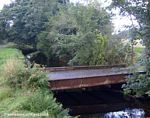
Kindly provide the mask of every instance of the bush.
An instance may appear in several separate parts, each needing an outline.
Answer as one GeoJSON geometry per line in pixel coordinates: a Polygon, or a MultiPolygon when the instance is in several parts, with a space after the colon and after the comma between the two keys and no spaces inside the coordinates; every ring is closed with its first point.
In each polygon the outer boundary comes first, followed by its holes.
{"type": "Polygon", "coordinates": [[[30,95],[26,101],[26,103],[25,101],[22,105],[23,110],[32,111],[30,112],[39,113],[46,111],[50,114],[53,115],[61,115],[62,117],[63,113],[62,107],[61,105],[56,103],[55,99],[53,97],[52,93],[48,92],[50,91],[44,90],[38,89],[40,90],[33,91],[35,92],[31,94],[33,95],[30,95]]]}
{"type": "Polygon", "coordinates": [[[13,93],[11,89],[9,88],[5,88],[7,87],[3,88],[0,88],[0,101],[1,101],[12,96],[13,94],[11,93],[13,93]]]}
{"type": "Polygon", "coordinates": [[[18,49],[6,48],[2,47],[1,49],[0,47],[0,69],[1,67],[6,61],[7,60],[11,58],[15,58],[22,59],[23,61],[24,58],[21,52],[22,51],[16,50],[18,49]]]}
{"type": "Polygon", "coordinates": [[[3,72],[3,78],[5,78],[6,84],[11,87],[14,88],[19,87],[23,87],[27,81],[28,77],[29,79],[30,74],[28,70],[26,69],[21,61],[17,59],[11,59],[7,60],[3,67],[4,67],[3,72]]]}
{"type": "Polygon", "coordinates": [[[10,42],[4,45],[5,48],[16,48],[17,46],[18,45],[12,42],[10,42]]]}
{"type": "Polygon", "coordinates": [[[130,65],[131,63],[131,48],[129,44],[127,42],[127,44],[123,42],[125,41],[117,39],[113,38],[115,39],[111,39],[110,38],[109,43],[107,47],[106,54],[105,52],[106,64],[109,65],[124,64],[130,65]]]}
{"type": "Polygon", "coordinates": [[[129,77],[128,76],[127,83],[123,85],[124,90],[125,94],[130,94],[134,95],[138,97],[143,95],[147,95],[150,96],[150,76],[147,74],[142,75],[137,73],[135,73],[135,74],[129,77]]]}
{"type": "Polygon", "coordinates": [[[30,74],[30,78],[29,76],[27,83],[27,86],[33,88],[43,88],[43,89],[48,87],[48,83],[46,73],[43,72],[43,70],[36,67],[32,67],[34,68],[28,69],[28,70],[30,74]]]}
{"type": "Polygon", "coordinates": [[[3,77],[4,77],[7,84],[9,86],[13,88],[38,88],[38,87],[42,88],[46,88],[48,84],[46,79],[47,79],[46,75],[42,70],[35,67],[31,68],[26,68],[22,61],[21,61],[17,59],[12,59],[8,60],[4,66],[4,68],[3,77]]]}
{"type": "MultiPolygon", "coordinates": [[[[15,113],[28,113],[32,114],[37,113],[47,113],[50,115],[46,118],[61,118],[65,117],[68,118],[68,112],[62,108],[62,104],[56,103],[56,99],[54,99],[52,92],[49,91],[48,84],[46,74],[43,70],[36,67],[30,68],[26,68],[22,61],[21,61],[17,59],[9,59],[4,66],[3,74],[3,78],[5,78],[5,85],[3,86],[7,86],[11,89],[3,89],[5,90],[0,93],[0,105],[1,103],[0,110],[0,115],[8,112],[15,113]]],[[[42,116],[38,118],[43,118],[43,116],[42,116]]],[[[27,117],[32,118],[32,116],[27,117]]],[[[2,116],[5,117],[7,116],[2,116]]]]}

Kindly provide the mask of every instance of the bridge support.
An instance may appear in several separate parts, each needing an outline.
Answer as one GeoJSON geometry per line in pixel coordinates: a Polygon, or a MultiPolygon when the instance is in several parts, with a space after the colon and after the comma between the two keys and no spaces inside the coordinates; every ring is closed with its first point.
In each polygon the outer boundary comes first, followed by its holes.
{"type": "Polygon", "coordinates": [[[60,102],[63,104],[64,108],[69,108],[69,113],[74,116],[77,115],[93,114],[102,113],[114,112],[117,111],[124,110],[127,108],[131,108],[129,109],[136,108],[143,108],[147,114],[148,115],[150,116],[150,99],[141,98],[137,99],[128,96],[124,96],[121,86],[123,84],[114,84],[116,85],[107,86],[95,87],[83,89],[80,89],[60,91],[54,92],[58,102],[60,102]]]}

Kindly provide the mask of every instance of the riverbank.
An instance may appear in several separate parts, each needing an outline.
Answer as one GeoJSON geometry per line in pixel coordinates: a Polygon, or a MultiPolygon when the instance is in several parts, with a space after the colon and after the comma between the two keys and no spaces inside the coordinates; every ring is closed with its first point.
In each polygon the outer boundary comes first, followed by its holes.
{"type": "Polygon", "coordinates": [[[11,118],[9,117],[18,118],[33,118],[36,116],[39,118],[56,118],[54,117],[60,118],[64,117],[69,118],[69,117],[67,113],[68,112],[63,109],[61,104],[57,103],[53,96],[53,94],[49,89],[47,85],[47,80],[46,73],[35,67],[31,68],[26,68],[23,58],[24,58],[20,50],[13,48],[0,47],[0,70],[1,68],[0,75],[0,118],[11,118]]]}

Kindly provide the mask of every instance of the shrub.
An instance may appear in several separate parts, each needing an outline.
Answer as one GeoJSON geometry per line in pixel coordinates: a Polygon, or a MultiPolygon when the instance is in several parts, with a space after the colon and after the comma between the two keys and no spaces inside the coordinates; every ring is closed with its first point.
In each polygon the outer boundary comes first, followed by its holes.
{"type": "Polygon", "coordinates": [[[10,88],[4,87],[6,88],[0,88],[0,101],[1,101],[12,96],[12,90],[10,88]]]}
{"type": "Polygon", "coordinates": [[[44,90],[38,89],[40,90],[33,91],[35,92],[31,94],[33,95],[30,95],[26,101],[27,102],[24,102],[22,106],[23,110],[32,111],[30,112],[36,113],[40,113],[45,111],[46,113],[46,111],[51,115],[63,116],[63,112],[64,113],[66,112],[62,110],[62,105],[58,104],[53,97],[52,92],[51,94],[48,90],[44,90]]]}
{"type": "Polygon", "coordinates": [[[16,49],[8,48],[3,48],[5,47],[1,48],[0,49],[0,69],[1,67],[6,61],[7,60],[11,58],[15,58],[22,59],[24,58],[21,52],[22,51],[20,51],[16,49]]]}
{"type": "Polygon", "coordinates": [[[35,88],[43,88],[43,89],[48,87],[48,83],[46,74],[47,73],[43,72],[44,71],[36,67],[34,67],[27,70],[30,71],[30,77],[28,78],[28,82],[27,83],[28,87],[35,88]]]}
{"type": "MultiPolygon", "coordinates": [[[[4,66],[3,77],[5,80],[6,86],[9,86],[13,92],[6,91],[4,92],[0,94],[0,105],[1,103],[0,110],[0,115],[3,113],[7,112],[18,113],[47,113],[50,115],[46,118],[64,118],[62,117],[68,118],[68,112],[62,108],[62,105],[58,103],[56,103],[56,99],[53,97],[53,93],[48,89],[48,84],[47,80],[46,73],[42,70],[36,67],[30,68],[26,68],[22,61],[20,61],[17,59],[9,59],[4,66]],[[4,101],[1,101],[1,99],[3,99],[6,98],[4,101]],[[11,96],[10,92],[14,94],[11,96]],[[10,98],[9,98],[6,97],[9,97],[10,94],[10,98]],[[1,94],[2,94],[2,98],[1,95],[1,94]]],[[[32,115],[31,117],[29,116],[28,118],[32,118],[32,115]]],[[[38,118],[42,118],[44,117],[40,117],[38,118]]]]}
{"type": "Polygon", "coordinates": [[[26,69],[21,61],[17,59],[11,59],[7,60],[3,67],[4,67],[3,72],[3,78],[5,78],[5,80],[8,86],[15,88],[18,87],[23,87],[23,84],[24,86],[26,82],[28,77],[29,77],[30,74],[28,70],[26,69]]]}
{"type": "Polygon", "coordinates": [[[18,45],[12,42],[10,42],[4,45],[5,48],[16,48],[17,46],[18,45]]]}
{"type": "Polygon", "coordinates": [[[3,77],[4,77],[6,82],[8,86],[15,88],[38,88],[38,87],[42,88],[46,88],[48,84],[46,78],[47,80],[46,74],[40,69],[35,67],[31,68],[26,68],[22,61],[21,61],[17,59],[9,59],[4,66],[4,68],[3,77]]]}
{"type": "Polygon", "coordinates": [[[131,48],[129,44],[128,43],[124,43],[123,40],[116,39],[114,38],[115,39],[110,39],[109,41],[105,55],[106,63],[108,65],[124,64],[126,64],[130,65],[131,63],[131,48]]]}
{"type": "Polygon", "coordinates": [[[135,73],[135,74],[129,77],[128,76],[127,83],[123,85],[124,90],[125,94],[129,94],[136,95],[138,97],[144,95],[149,95],[150,97],[150,76],[147,74],[142,75],[140,74],[135,73]]]}

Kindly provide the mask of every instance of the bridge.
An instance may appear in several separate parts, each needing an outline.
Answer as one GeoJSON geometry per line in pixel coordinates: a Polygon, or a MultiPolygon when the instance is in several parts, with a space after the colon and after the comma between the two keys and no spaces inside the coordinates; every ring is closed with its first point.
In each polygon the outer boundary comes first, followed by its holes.
{"type": "MultiPolygon", "coordinates": [[[[103,113],[115,111],[123,110],[127,108],[142,108],[146,111],[147,115],[150,115],[150,99],[147,97],[142,97],[138,98],[131,96],[124,96],[122,88],[122,84],[126,82],[126,80],[127,76],[132,75],[132,73],[131,68],[126,68],[126,67],[122,65],[117,65],[119,66],[87,66],[65,67],[60,67],[46,68],[46,71],[50,72],[49,73],[48,75],[49,79],[49,85],[54,94],[57,99],[57,101],[63,104],[63,107],[69,109],[69,113],[72,115],[79,115],[90,114],[103,113]]],[[[141,74],[145,73],[141,71],[140,74],[141,74]]]]}

